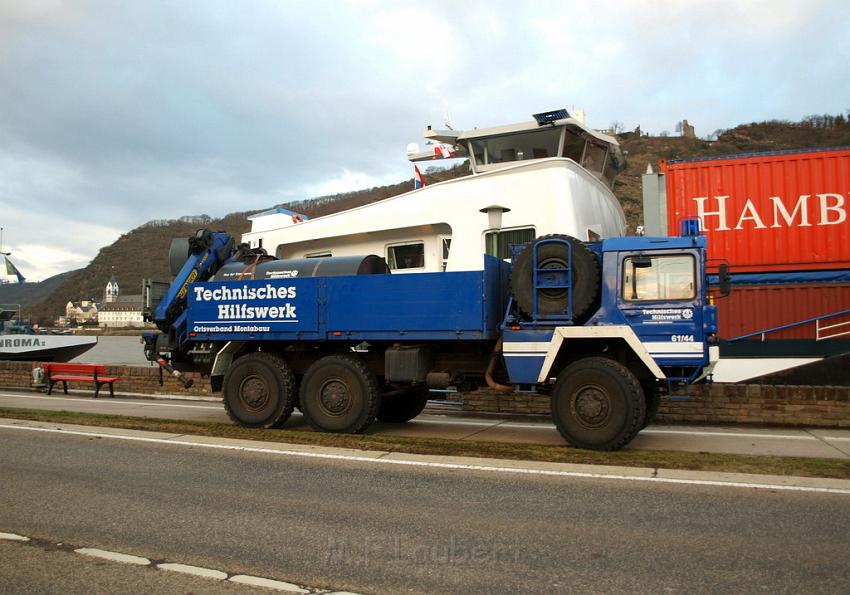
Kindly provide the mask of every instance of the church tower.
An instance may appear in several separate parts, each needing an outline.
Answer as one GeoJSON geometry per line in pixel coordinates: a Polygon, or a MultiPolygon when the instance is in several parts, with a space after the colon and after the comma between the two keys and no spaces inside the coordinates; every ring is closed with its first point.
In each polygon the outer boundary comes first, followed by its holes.
{"type": "Polygon", "coordinates": [[[118,301],[119,291],[119,286],[116,278],[113,272],[108,282],[105,289],[104,294],[104,303],[112,303],[118,301]]]}

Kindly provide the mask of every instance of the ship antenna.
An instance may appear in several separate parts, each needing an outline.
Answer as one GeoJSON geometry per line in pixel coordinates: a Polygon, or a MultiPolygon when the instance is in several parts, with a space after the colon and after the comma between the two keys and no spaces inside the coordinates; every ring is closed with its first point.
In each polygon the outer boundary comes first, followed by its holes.
{"type": "Polygon", "coordinates": [[[3,234],[4,228],[0,226],[0,255],[8,256],[12,253],[3,251],[3,234]]]}

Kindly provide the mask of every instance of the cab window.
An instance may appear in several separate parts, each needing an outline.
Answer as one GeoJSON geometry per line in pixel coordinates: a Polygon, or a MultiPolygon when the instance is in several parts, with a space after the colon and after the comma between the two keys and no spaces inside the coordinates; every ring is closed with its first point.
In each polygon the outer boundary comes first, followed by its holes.
{"type": "Polygon", "coordinates": [[[628,257],[624,259],[622,297],[627,301],[664,301],[693,299],[697,293],[695,289],[696,267],[695,258],[691,255],[645,256],[628,257]]]}

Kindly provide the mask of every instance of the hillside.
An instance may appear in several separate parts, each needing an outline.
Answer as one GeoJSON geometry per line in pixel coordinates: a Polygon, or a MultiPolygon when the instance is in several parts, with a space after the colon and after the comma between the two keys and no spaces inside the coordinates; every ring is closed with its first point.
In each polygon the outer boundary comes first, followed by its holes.
{"type": "MultiPolygon", "coordinates": [[[[41,302],[31,306],[31,319],[46,324],[64,312],[67,302],[85,299],[101,300],[106,283],[114,271],[123,294],[140,294],[142,279],[171,280],[168,265],[168,253],[172,237],[190,236],[200,225],[196,222],[174,220],[151,222],[122,235],[116,242],[101,249],[88,266],[73,273],[41,302]]],[[[207,219],[207,226],[216,230],[224,230],[238,236],[250,229],[250,224],[246,219],[248,212],[231,213],[222,219],[207,219]]]]}
{"type": "Polygon", "coordinates": [[[47,298],[68,279],[79,271],[70,271],[53,276],[40,282],[29,282],[21,284],[13,283],[0,285],[0,304],[5,304],[20,305],[23,310],[27,312],[31,305],[35,304],[47,298]]]}
{"type": "MultiPolygon", "coordinates": [[[[659,160],[800,148],[845,146],[850,145],[850,124],[842,117],[814,116],[797,123],[774,121],[741,125],[719,133],[717,139],[710,141],[697,138],[636,136],[630,132],[618,136],[629,165],[615,183],[614,191],[624,207],[631,231],[640,222],[642,214],[641,197],[641,176],[649,163],[657,170],[659,160]]],[[[73,273],[42,302],[32,309],[33,319],[47,321],[62,313],[67,302],[90,298],[100,299],[106,282],[114,270],[124,294],[139,294],[142,278],[168,280],[167,254],[172,238],[191,235],[203,222],[211,229],[227,231],[237,237],[249,230],[248,212],[239,212],[216,220],[202,215],[195,220],[160,220],[148,223],[123,235],[113,244],[103,248],[87,267],[73,273]]],[[[312,217],[316,217],[366,204],[405,192],[412,188],[412,178],[395,184],[291,203],[284,206],[312,217]]],[[[461,165],[445,170],[430,168],[425,171],[426,184],[444,180],[468,175],[468,166],[461,165]]]]}

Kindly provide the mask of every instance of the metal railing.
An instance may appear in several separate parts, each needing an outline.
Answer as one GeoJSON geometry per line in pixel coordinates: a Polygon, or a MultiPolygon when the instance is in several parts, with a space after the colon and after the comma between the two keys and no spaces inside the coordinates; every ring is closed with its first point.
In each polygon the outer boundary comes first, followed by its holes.
{"type": "Polygon", "coordinates": [[[821,321],[820,319],[816,321],[816,341],[819,341],[834,338],[847,335],[850,335],[850,330],[825,335],[822,335],[822,331],[848,327],[846,328],[850,329],[850,321],[847,321],[825,326],[821,326],[821,321]]]}
{"type": "Polygon", "coordinates": [[[850,330],[821,336],[821,331],[847,327],[850,328],[850,321],[833,324],[825,326],[821,326],[821,321],[845,315],[850,314],[850,308],[845,310],[825,315],[810,318],[796,322],[758,331],[733,338],[728,340],[728,342],[734,342],[760,336],[762,341],[765,341],[765,335],[787,329],[808,324],[815,323],[815,340],[820,341],[846,335],[850,335],[850,330]]]}

